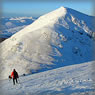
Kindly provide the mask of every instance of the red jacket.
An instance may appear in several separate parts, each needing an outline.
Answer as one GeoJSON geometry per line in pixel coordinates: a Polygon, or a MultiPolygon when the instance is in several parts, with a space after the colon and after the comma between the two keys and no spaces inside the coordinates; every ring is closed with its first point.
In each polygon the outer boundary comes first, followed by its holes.
{"type": "Polygon", "coordinates": [[[12,72],[11,75],[11,77],[15,78],[14,77],[14,72],[12,72]]]}
{"type": "Polygon", "coordinates": [[[15,78],[14,79],[18,78],[18,74],[15,70],[15,73],[14,70],[11,74],[11,77],[15,78]]]}

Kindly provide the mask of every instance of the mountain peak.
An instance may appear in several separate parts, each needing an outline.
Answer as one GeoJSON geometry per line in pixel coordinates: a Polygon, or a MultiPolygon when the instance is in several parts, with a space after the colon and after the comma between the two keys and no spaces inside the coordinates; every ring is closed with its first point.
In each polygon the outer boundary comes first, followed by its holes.
{"type": "Polygon", "coordinates": [[[58,9],[66,10],[66,7],[62,6],[59,8],[58,9]]]}
{"type": "Polygon", "coordinates": [[[2,72],[1,73],[2,77],[6,78],[14,67],[19,72],[20,75],[26,73],[24,74],[36,72],[42,70],[48,70],[51,65],[51,68],[55,68],[63,66],[81,63],[91,61],[93,57],[91,56],[93,55],[92,44],[93,41],[91,36],[88,34],[92,33],[92,30],[91,29],[93,28],[91,24],[91,18],[88,16],[83,15],[83,14],[76,11],[72,9],[68,8],[61,7],[49,13],[44,15],[39,18],[34,22],[23,29],[21,30],[17,33],[7,40],[0,44],[0,47],[2,47],[2,57],[0,61],[2,62],[0,66],[2,72]],[[8,73],[3,73],[6,72],[8,73]]]}
{"type": "Polygon", "coordinates": [[[42,16],[39,18],[43,18],[44,17],[50,19],[57,19],[59,17],[64,16],[64,18],[67,12],[66,8],[62,7],[61,7],[57,9],[42,16]]]}

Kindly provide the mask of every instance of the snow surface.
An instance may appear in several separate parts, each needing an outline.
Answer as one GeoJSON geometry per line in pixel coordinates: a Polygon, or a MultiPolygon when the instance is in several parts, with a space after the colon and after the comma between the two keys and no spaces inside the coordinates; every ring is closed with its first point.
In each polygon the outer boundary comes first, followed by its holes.
{"type": "Polygon", "coordinates": [[[68,65],[77,64],[85,62],[92,61],[93,59],[93,43],[95,42],[92,36],[94,28],[93,27],[92,21],[94,17],[89,16],[76,11],[72,9],[62,7],[60,8],[55,10],[49,13],[42,16],[35,21],[34,22],[18,32],[11,37],[0,44],[0,49],[2,50],[1,54],[2,53],[0,60],[1,61],[0,66],[1,78],[7,78],[7,77],[14,68],[18,71],[19,71],[20,76],[21,75],[25,73],[26,74],[43,71],[56,68],[61,67],[68,65]]]}
{"type": "Polygon", "coordinates": [[[95,67],[95,61],[93,61],[91,62],[80,64],[69,66],[67,66],[56,69],[43,72],[30,75],[22,76],[20,76],[19,80],[19,84],[13,85],[12,80],[9,81],[8,79],[0,81],[0,94],[3,95],[95,95],[95,69],[92,68],[95,67]]]}

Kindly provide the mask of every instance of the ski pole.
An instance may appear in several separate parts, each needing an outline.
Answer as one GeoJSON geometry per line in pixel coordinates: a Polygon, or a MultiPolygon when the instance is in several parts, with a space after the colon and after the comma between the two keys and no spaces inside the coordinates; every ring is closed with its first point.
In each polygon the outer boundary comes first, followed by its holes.
{"type": "Polygon", "coordinates": [[[20,85],[20,79],[18,77],[18,81],[20,85]]]}

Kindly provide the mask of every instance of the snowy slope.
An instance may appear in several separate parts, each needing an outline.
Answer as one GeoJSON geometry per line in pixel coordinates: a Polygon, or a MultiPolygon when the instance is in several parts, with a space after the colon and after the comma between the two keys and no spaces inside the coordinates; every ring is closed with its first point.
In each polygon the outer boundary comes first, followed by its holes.
{"type": "Polygon", "coordinates": [[[17,69],[17,72],[18,70],[20,74],[26,73],[30,73],[42,71],[49,69],[55,68],[68,65],[77,64],[90,61],[93,60],[93,45],[94,41],[93,36],[93,28],[92,21],[94,17],[89,16],[76,11],[72,9],[62,7],[60,8],[55,10],[49,13],[44,15],[39,18],[34,22],[18,32],[18,33],[15,34],[10,38],[4,41],[0,46],[2,50],[2,55],[0,59],[1,60],[0,67],[2,77],[5,78],[9,75],[13,68],[17,69]],[[8,73],[3,73],[6,72],[8,73]]]}
{"type": "Polygon", "coordinates": [[[36,74],[29,75],[25,76],[20,76],[19,81],[20,84],[13,85],[12,80],[11,81],[7,80],[4,80],[0,81],[0,94],[3,95],[95,95],[95,80],[93,80],[95,77],[95,70],[93,68],[95,65],[95,61],[87,63],[63,67],[57,69],[51,70],[44,72],[36,74]]]}
{"type": "Polygon", "coordinates": [[[0,34],[0,38],[8,38],[14,34],[15,33],[19,31],[28,25],[32,23],[37,19],[35,17],[35,19],[31,17],[8,17],[10,18],[6,17],[4,17],[0,18],[0,19],[2,23],[2,27],[1,31],[2,31],[0,34]]]}

